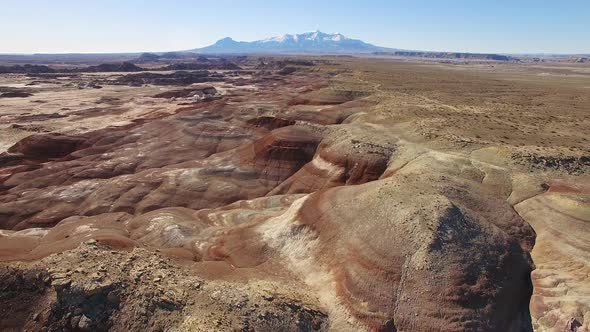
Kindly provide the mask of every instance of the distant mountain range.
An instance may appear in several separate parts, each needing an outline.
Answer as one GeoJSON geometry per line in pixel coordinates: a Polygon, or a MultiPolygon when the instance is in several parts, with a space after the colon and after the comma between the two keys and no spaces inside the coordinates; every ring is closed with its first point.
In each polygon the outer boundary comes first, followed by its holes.
{"type": "Polygon", "coordinates": [[[281,36],[264,39],[251,42],[240,41],[236,41],[229,37],[221,39],[211,46],[189,50],[192,52],[211,54],[215,53],[220,54],[272,53],[313,53],[336,54],[352,54],[397,51],[394,49],[381,47],[370,44],[357,39],[349,38],[339,33],[330,34],[318,31],[299,34],[286,34],[281,36]]]}
{"type": "MultiPolygon", "coordinates": [[[[466,61],[470,60],[485,61],[500,61],[533,62],[553,61],[575,63],[590,63],[590,55],[586,54],[508,54],[423,51],[381,47],[356,39],[351,38],[339,33],[326,33],[319,31],[297,34],[288,34],[250,42],[242,41],[237,41],[229,37],[224,38],[207,47],[171,52],[137,53],[69,54],[0,54],[0,63],[9,64],[46,64],[66,62],[72,64],[86,64],[90,58],[96,63],[109,63],[127,61],[131,61],[135,63],[172,62],[188,62],[195,61],[206,64],[208,60],[207,55],[284,54],[328,54],[365,55],[383,57],[392,57],[434,59],[441,59],[447,61],[466,61]]],[[[217,64],[207,64],[199,67],[213,66],[217,68],[217,64]]]]}

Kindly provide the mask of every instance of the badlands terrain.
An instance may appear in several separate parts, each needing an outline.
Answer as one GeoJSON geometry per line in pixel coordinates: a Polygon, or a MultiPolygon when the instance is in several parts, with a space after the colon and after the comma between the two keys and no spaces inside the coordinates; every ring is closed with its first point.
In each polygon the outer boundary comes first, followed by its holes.
{"type": "Polygon", "coordinates": [[[177,64],[164,68],[145,59],[141,64],[52,66],[50,70],[6,66],[0,82],[0,331],[533,331],[590,331],[590,67],[586,64],[523,64],[488,61],[420,62],[404,59],[337,57],[232,57],[225,59],[203,57],[195,60],[203,66],[177,64]]]}

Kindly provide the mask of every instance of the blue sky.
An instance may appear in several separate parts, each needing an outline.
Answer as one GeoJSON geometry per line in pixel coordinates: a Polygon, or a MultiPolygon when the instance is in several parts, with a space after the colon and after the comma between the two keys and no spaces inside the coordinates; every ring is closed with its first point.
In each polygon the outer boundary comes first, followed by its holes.
{"type": "Polygon", "coordinates": [[[189,49],[208,45],[223,37],[230,36],[237,40],[254,40],[285,33],[297,33],[319,29],[325,32],[337,32],[381,46],[409,49],[426,50],[510,53],[535,52],[558,53],[590,53],[590,0],[495,0],[449,0],[382,0],[346,1],[294,0],[286,1],[252,0],[235,1],[227,0],[167,0],[0,0],[0,53],[165,51],[189,49]]]}

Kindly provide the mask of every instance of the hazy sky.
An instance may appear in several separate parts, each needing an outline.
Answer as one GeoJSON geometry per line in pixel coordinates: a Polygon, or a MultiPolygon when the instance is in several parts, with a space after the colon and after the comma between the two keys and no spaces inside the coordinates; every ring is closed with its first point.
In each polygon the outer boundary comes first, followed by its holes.
{"type": "Polygon", "coordinates": [[[286,1],[254,0],[214,0],[200,1],[176,0],[0,0],[0,53],[69,52],[124,52],[184,50],[208,45],[223,37],[230,36],[237,40],[254,40],[286,33],[299,33],[318,29],[325,32],[337,32],[381,46],[421,50],[515,53],[519,52],[590,53],[590,0],[450,0],[377,0],[349,1],[293,0],[286,1]]]}

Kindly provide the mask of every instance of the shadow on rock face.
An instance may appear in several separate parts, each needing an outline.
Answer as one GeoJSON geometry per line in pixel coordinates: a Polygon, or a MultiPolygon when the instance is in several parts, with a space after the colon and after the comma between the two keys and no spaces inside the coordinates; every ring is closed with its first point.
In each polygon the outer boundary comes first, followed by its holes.
{"type": "Polygon", "coordinates": [[[77,150],[83,147],[86,140],[84,137],[72,136],[59,134],[49,133],[47,134],[35,134],[27,137],[8,149],[10,153],[22,154],[23,158],[35,160],[44,160],[64,157],[77,150]]]}

